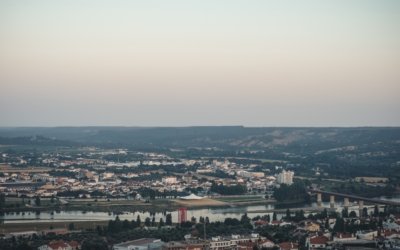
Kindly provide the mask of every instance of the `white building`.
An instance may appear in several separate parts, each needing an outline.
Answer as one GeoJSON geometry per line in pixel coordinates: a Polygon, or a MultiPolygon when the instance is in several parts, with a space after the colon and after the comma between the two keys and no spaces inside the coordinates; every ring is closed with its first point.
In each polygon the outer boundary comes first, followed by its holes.
{"type": "Polygon", "coordinates": [[[359,239],[373,240],[374,238],[378,236],[378,234],[377,230],[367,230],[365,231],[357,231],[356,236],[359,239]]]}
{"type": "Polygon", "coordinates": [[[384,221],[383,223],[383,227],[384,229],[395,230],[399,231],[400,229],[400,223],[396,221],[393,217],[390,217],[390,218],[384,221]]]}
{"type": "Polygon", "coordinates": [[[287,171],[283,170],[280,174],[277,175],[277,183],[282,184],[290,185],[294,183],[293,182],[294,172],[292,171],[287,171]]]}
{"type": "Polygon", "coordinates": [[[163,243],[160,239],[148,238],[141,238],[143,239],[139,239],[125,242],[117,244],[113,246],[113,250],[161,250],[162,248],[163,243]]]}
{"type": "Polygon", "coordinates": [[[247,171],[244,170],[240,170],[236,172],[237,175],[241,177],[248,178],[250,178],[251,177],[251,173],[247,171]]]}
{"type": "Polygon", "coordinates": [[[342,242],[355,240],[357,239],[355,235],[350,233],[338,233],[333,237],[333,241],[336,242],[342,242]]]}
{"type": "Polygon", "coordinates": [[[262,172],[251,172],[252,177],[255,178],[264,178],[265,176],[266,175],[262,172]]]}
{"type": "Polygon", "coordinates": [[[114,173],[110,172],[105,172],[102,174],[104,180],[105,179],[109,179],[114,177],[114,173]]]}
{"type": "Polygon", "coordinates": [[[173,177],[163,177],[162,180],[163,184],[176,184],[177,182],[177,178],[172,176],[173,177]]]}
{"type": "Polygon", "coordinates": [[[212,237],[209,247],[210,250],[224,250],[237,249],[238,244],[243,243],[252,242],[256,242],[259,240],[264,240],[267,238],[257,235],[259,234],[252,234],[250,235],[234,235],[223,237],[220,236],[216,237],[212,237]]]}
{"type": "Polygon", "coordinates": [[[56,180],[56,179],[48,174],[41,173],[39,174],[34,174],[32,178],[33,181],[38,182],[38,181],[45,182],[51,182],[56,180]]]}

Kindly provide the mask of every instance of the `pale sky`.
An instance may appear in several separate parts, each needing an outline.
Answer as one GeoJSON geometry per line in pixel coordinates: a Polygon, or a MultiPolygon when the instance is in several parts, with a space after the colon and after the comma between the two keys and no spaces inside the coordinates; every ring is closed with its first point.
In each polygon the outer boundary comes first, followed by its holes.
{"type": "Polygon", "coordinates": [[[29,1],[1,0],[0,5],[0,126],[60,126],[101,125],[152,126],[229,125],[262,126],[400,126],[400,1],[362,0],[301,1],[191,0],[100,1],[96,0],[80,1],[29,1]]]}

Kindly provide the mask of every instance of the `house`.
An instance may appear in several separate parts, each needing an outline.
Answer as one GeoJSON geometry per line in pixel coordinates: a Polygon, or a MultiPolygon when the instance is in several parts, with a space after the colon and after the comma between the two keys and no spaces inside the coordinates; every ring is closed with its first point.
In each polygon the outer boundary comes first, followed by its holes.
{"type": "Polygon", "coordinates": [[[329,240],[326,236],[314,236],[307,238],[306,244],[308,244],[310,250],[311,249],[325,249],[326,247],[326,245],[329,240]]]}
{"type": "Polygon", "coordinates": [[[253,250],[255,245],[255,243],[253,242],[244,242],[242,243],[238,243],[236,247],[237,250],[253,250]]]}
{"type": "Polygon", "coordinates": [[[163,244],[162,249],[163,250],[186,250],[187,248],[186,244],[184,242],[170,241],[171,242],[167,242],[163,244]]]}
{"type": "Polygon", "coordinates": [[[400,231],[394,230],[383,230],[381,233],[382,236],[387,239],[400,238],[400,231]]]}
{"type": "Polygon", "coordinates": [[[335,233],[337,234],[333,237],[333,241],[336,242],[350,241],[355,240],[357,239],[355,235],[350,233],[335,233]]]}
{"type": "Polygon", "coordinates": [[[229,240],[231,239],[225,239],[221,237],[212,237],[211,241],[210,242],[210,248],[208,249],[215,250],[226,250],[234,248],[237,245],[229,240]]]}
{"type": "Polygon", "coordinates": [[[395,230],[400,230],[400,223],[396,221],[392,216],[391,218],[389,218],[383,222],[383,227],[384,229],[395,230]]]}
{"type": "Polygon", "coordinates": [[[163,243],[160,239],[150,238],[141,238],[143,239],[139,239],[120,243],[113,246],[113,250],[161,250],[163,245],[163,243]]]}
{"type": "Polygon", "coordinates": [[[247,247],[247,243],[249,242],[254,243],[259,241],[260,240],[265,240],[265,237],[262,237],[257,234],[253,234],[249,235],[233,235],[226,237],[212,237],[209,248],[211,250],[221,250],[236,249],[240,243],[241,245],[242,243],[242,247],[247,247]]]}
{"type": "Polygon", "coordinates": [[[378,236],[378,232],[375,230],[369,230],[365,231],[359,231],[356,233],[356,237],[359,239],[362,239],[371,240],[378,236]]]}
{"type": "Polygon", "coordinates": [[[258,245],[259,245],[260,248],[273,248],[275,245],[275,243],[267,239],[260,241],[258,245]]]}
{"type": "Polygon", "coordinates": [[[205,242],[197,241],[192,241],[189,239],[190,240],[182,241],[172,241],[164,243],[162,247],[162,250],[202,250],[207,248],[208,244],[205,244],[205,242]]]}
{"type": "Polygon", "coordinates": [[[72,250],[76,250],[80,249],[80,244],[76,241],[70,241],[69,244],[71,246],[72,250]]]}
{"type": "Polygon", "coordinates": [[[256,227],[265,226],[263,225],[268,225],[269,223],[269,222],[265,220],[260,219],[256,221],[255,220],[254,224],[256,227]]]}
{"type": "Polygon", "coordinates": [[[299,248],[298,249],[298,245],[297,243],[289,242],[283,242],[279,244],[279,249],[282,250],[298,250],[299,248]]]}
{"type": "Polygon", "coordinates": [[[270,224],[274,226],[281,226],[279,225],[283,222],[282,221],[274,220],[273,221],[272,220],[270,224]]]}
{"type": "Polygon", "coordinates": [[[320,225],[316,223],[312,222],[307,222],[304,228],[306,231],[311,232],[318,232],[320,229],[320,225]]]}
{"type": "Polygon", "coordinates": [[[59,240],[57,241],[52,241],[49,243],[45,245],[40,246],[38,249],[39,250],[76,250],[80,248],[80,244],[78,242],[74,241],[68,242],[64,242],[63,240],[59,240]]]}

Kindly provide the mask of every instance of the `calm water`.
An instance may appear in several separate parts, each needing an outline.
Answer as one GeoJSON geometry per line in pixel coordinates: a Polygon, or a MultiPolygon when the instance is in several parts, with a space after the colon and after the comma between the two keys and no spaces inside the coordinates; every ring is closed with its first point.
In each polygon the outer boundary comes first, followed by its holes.
{"type": "MultiPolygon", "coordinates": [[[[62,211],[60,212],[41,212],[38,216],[35,212],[15,213],[8,213],[3,216],[0,216],[1,223],[34,223],[39,221],[42,222],[60,222],[85,221],[92,222],[115,219],[117,215],[115,214],[104,212],[93,212],[71,211],[62,211]]],[[[222,221],[226,218],[235,218],[239,219],[244,213],[248,213],[249,217],[254,217],[258,215],[262,216],[268,214],[272,217],[272,212],[267,212],[264,210],[270,210],[276,208],[272,203],[267,205],[258,205],[243,207],[213,208],[205,209],[191,209],[187,211],[187,217],[190,221],[191,216],[199,219],[200,215],[204,217],[208,216],[211,221],[222,221]],[[261,211],[259,212],[250,212],[252,211],[261,211]]],[[[148,212],[127,212],[119,215],[121,220],[136,220],[138,214],[143,222],[146,217],[154,217],[148,212]]],[[[317,203],[312,203],[310,204],[305,204],[292,206],[289,208],[298,208],[317,207],[317,203]]],[[[165,214],[156,212],[154,216],[157,223],[162,217],[165,222],[165,214]]],[[[171,212],[173,222],[178,222],[178,212],[176,211],[171,212]]],[[[342,209],[342,201],[338,200],[335,205],[337,211],[340,212],[342,209]]],[[[349,211],[355,211],[358,215],[358,205],[354,203],[349,209],[349,211]]],[[[379,197],[387,200],[400,201],[400,196],[390,198],[386,197],[379,197]]],[[[330,206],[329,202],[323,202],[322,206],[328,208],[330,206]]],[[[373,206],[366,206],[369,210],[369,212],[373,210],[373,206]]],[[[282,215],[278,214],[278,220],[282,215]]]]}
{"type": "MultiPolygon", "coordinates": [[[[9,213],[2,216],[0,218],[5,223],[34,223],[38,221],[45,222],[59,222],[66,221],[64,222],[79,221],[95,221],[115,219],[117,215],[115,214],[104,212],[93,212],[71,211],[51,212],[42,212],[38,215],[34,212],[22,214],[23,213],[9,213]]],[[[273,205],[260,206],[237,207],[231,208],[205,209],[195,209],[187,211],[187,218],[189,219],[194,216],[198,219],[201,216],[205,217],[208,216],[211,221],[222,221],[226,218],[240,218],[243,214],[249,211],[255,211],[259,210],[274,209],[273,205]]],[[[146,217],[152,218],[154,215],[157,222],[162,218],[165,222],[165,214],[161,213],[150,214],[149,212],[128,212],[118,215],[122,220],[126,219],[131,220],[136,220],[138,214],[143,222],[146,217]]],[[[178,211],[172,211],[171,213],[173,222],[178,222],[178,211]]],[[[267,213],[253,213],[249,216],[253,217],[266,214],[267,213]]]]}

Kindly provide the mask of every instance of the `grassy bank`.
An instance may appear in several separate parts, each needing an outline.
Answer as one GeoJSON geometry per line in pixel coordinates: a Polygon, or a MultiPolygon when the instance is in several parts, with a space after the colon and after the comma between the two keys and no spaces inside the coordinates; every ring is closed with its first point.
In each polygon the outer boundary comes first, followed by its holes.
{"type": "MultiPolygon", "coordinates": [[[[4,234],[12,232],[35,231],[42,232],[40,231],[48,230],[52,228],[57,229],[63,228],[64,229],[68,229],[70,222],[41,222],[40,221],[33,223],[16,223],[4,224],[0,224],[0,233],[4,234]]],[[[75,221],[73,222],[75,230],[79,230],[94,229],[98,226],[106,226],[108,223],[108,221],[75,221]]]]}
{"type": "Polygon", "coordinates": [[[29,199],[15,198],[7,198],[6,203],[6,208],[3,209],[3,212],[45,211],[72,211],[76,210],[85,211],[112,212],[130,212],[141,211],[156,212],[173,211],[180,207],[196,208],[219,207],[241,206],[258,205],[275,203],[275,200],[267,200],[260,196],[222,196],[214,198],[207,198],[200,200],[186,200],[188,201],[177,199],[160,199],[152,200],[147,202],[139,200],[113,199],[62,199],[68,203],[66,203],[56,199],[54,199],[52,203],[51,199],[41,199],[40,205],[38,206],[29,201],[29,199]]]}

